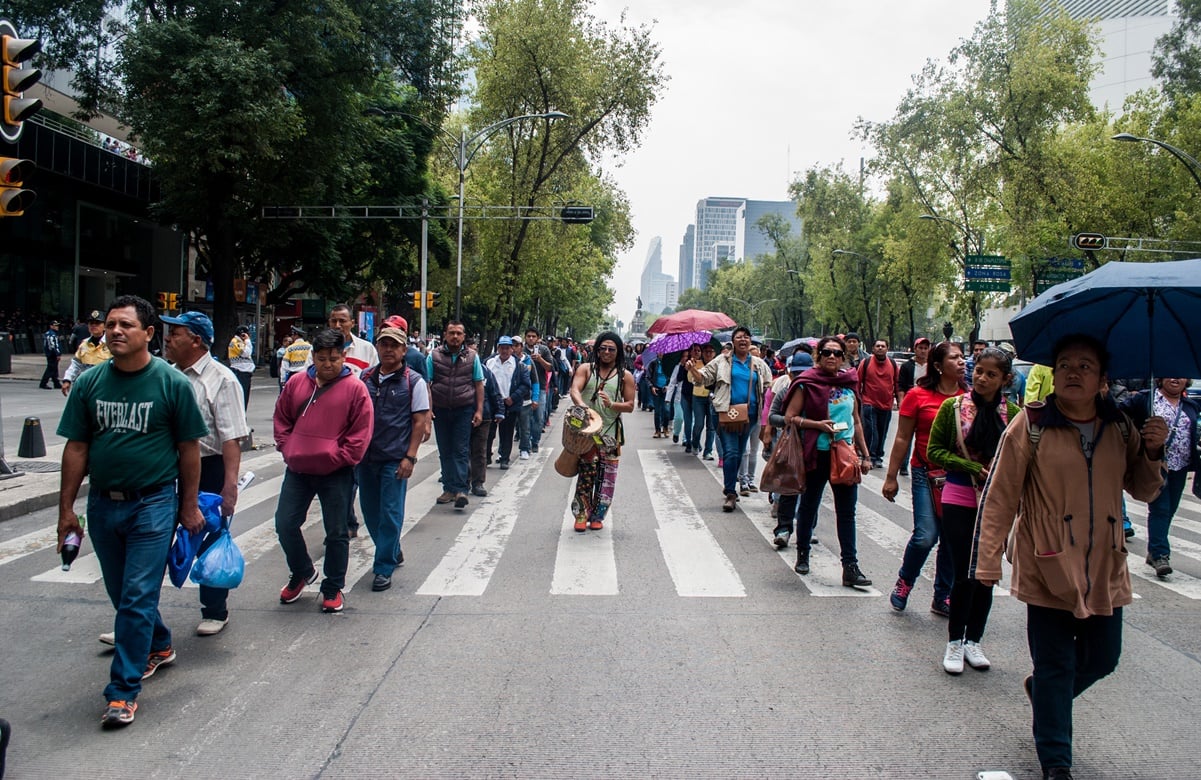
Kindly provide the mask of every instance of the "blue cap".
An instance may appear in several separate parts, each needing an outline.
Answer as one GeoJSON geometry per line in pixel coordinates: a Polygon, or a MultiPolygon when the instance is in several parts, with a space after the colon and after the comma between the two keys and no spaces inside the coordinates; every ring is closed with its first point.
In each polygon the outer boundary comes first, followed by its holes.
{"type": "Polygon", "coordinates": [[[198,311],[188,311],[177,317],[160,316],[160,320],[167,324],[184,326],[200,337],[206,345],[211,346],[214,340],[214,328],[212,322],[208,316],[198,311]]]}
{"type": "Polygon", "coordinates": [[[813,358],[806,352],[798,349],[792,356],[790,360],[788,369],[790,373],[798,373],[808,368],[813,368],[813,358]]]}
{"type": "Polygon", "coordinates": [[[513,339],[509,336],[501,336],[497,342],[497,346],[513,346],[513,339]]]}

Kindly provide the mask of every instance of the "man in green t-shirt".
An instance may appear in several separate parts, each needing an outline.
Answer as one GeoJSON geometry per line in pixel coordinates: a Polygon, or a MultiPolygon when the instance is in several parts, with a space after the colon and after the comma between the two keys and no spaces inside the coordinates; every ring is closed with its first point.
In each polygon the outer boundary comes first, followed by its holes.
{"type": "Polygon", "coordinates": [[[100,721],[105,728],[125,726],[133,721],[142,680],[175,660],[170,633],[158,611],[160,589],[176,521],[192,532],[204,527],[197,500],[200,466],[199,439],[208,433],[188,380],[164,361],[150,356],[149,345],[155,333],[155,314],[150,302],[135,296],[121,296],[112,302],[105,317],[105,337],[113,359],[80,376],[67,399],[57,432],[68,440],[63,456],[58,528],[59,548],[69,535],[84,533],[73,507],[85,473],[90,481],[87,509],[91,539],[116,616],[114,623],[115,652],[104,694],[108,705],[100,721]]]}

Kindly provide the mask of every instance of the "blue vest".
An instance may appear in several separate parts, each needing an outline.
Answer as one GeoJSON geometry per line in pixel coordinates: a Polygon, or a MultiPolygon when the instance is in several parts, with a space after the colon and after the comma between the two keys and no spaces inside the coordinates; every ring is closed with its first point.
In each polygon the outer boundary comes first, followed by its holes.
{"type": "Polygon", "coordinates": [[[363,461],[372,463],[398,461],[408,454],[412,428],[411,408],[412,386],[418,380],[414,372],[404,366],[382,383],[378,378],[379,371],[377,366],[362,373],[361,378],[366,385],[374,408],[374,421],[372,437],[363,461]]]}

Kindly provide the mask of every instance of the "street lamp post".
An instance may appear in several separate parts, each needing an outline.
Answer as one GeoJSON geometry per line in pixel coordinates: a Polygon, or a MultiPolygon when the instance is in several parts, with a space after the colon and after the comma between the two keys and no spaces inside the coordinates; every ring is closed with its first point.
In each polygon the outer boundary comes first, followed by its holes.
{"type": "MultiPolygon", "coordinates": [[[[830,254],[853,256],[859,259],[863,264],[863,268],[861,274],[863,292],[864,296],[865,316],[868,315],[867,306],[867,267],[871,262],[871,258],[863,254],[854,251],[839,249],[834,249],[830,254]]],[[[875,318],[873,324],[873,329],[870,335],[873,340],[878,337],[879,329],[880,296],[877,288],[876,302],[877,302],[875,318]]]]}
{"type": "Polygon", "coordinates": [[[468,136],[466,126],[462,126],[457,137],[439,126],[435,126],[418,116],[403,111],[368,108],[365,113],[377,116],[403,116],[414,120],[428,129],[442,135],[444,142],[448,140],[454,145],[445,147],[453,153],[458,176],[457,260],[456,265],[455,320],[462,320],[462,285],[465,173],[471,162],[492,134],[512,124],[529,119],[558,119],[569,118],[567,114],[556,110],[542,113],[530,114],[507,118],[491,124],[468,136]]]}
{"type": "Polygon", "coordinates": [[[780,299],[767,299],[753,303],[731,296],[729,300],[742,304],[748,307],[751,311],[749,326],[752,330],[754,325],[754,317],[759,307],[769,303],[778,302],[780,299]]]}
{"type": "Polygon", "coordinates": [[[1201,162],[1182,150],[1166,142],[1147,137],[1142,137],[1129,133],[1120,133],[1111,137],[1111,140],[1120,141],[1149,143],[1160,147],[1172,154],[1185,165],[1197,184],[1201,188],[1201,162]]]}

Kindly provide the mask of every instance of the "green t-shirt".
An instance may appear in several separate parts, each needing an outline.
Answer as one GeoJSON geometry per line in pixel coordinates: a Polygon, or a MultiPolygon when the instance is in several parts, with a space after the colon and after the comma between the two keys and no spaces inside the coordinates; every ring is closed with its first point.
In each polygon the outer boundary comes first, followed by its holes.
{"type": "Polygon", "coordinates": [[[179,476],[177,443],[200,439],[208,432],[187,377],[160,358],[153,358],[146,367],[131,373],[118,370],[111,360],[81,375],[72,387],[59,422],[57,434],[71,440],[89,443],[88,466],[91,486],[105,490],[141,489],[173,481],[179,476]]]}

